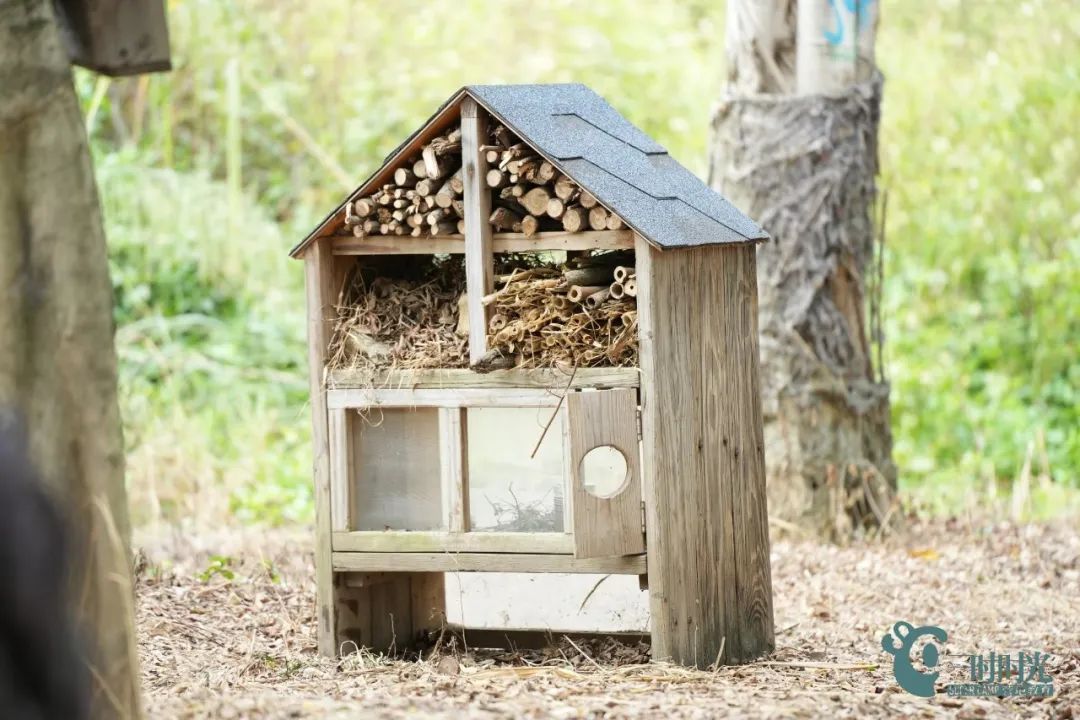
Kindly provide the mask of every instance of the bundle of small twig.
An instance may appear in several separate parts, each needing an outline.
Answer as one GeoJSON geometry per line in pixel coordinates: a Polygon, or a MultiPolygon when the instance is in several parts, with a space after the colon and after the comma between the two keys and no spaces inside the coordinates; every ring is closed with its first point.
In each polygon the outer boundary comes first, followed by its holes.
{"type": "Polygon", "coordinates": [[[464,232],[463,180],[461,173],[461,128],[453,128],[446,134],[435,138],[422,148],[420,155],[411,157],[395,170],[392,182],[388,182],[372,194],[346,203],[345,229],[357,237],[372,235],[410,235],[414,237],[459,234],[464,232]]]}
{"type": "Polygon", "coordinates": [[[513,357],[518,367],[556,367],[635,366],[638,360],[636,285],[632,260],[617,252],[576,259],[563,267],[543,266],[510,272],[496,277],[497,290],[483,299],[489,308],[488,347],[504,356],[513,357]]]}
{"type": "Polygon", "coordinates": [[[489,133],[488,144],[481,147],[489,167],[485,180],[492,193],[492,212],[488,220],[496,230],[521,232],[528,236],[544,230],[575,232],[591,230],[618,230],[624,227],[622,220],[599,204],[597,199],[581,188],[571,179],[557,171],[555,167],[503,125],[495,125],[489,133]]]}
{"type": "Polygon", "coordinates": [[[465,276],[462,263],[459,259],[434,263],[426,276],[418,280],[378,277],[367,282],[359,272],[342,294],[330,348],[329,367],[337,369],[413,369],[466,367],[468,363],[467,328],[458,327],[462,317],[468,317],[464,309],[465,276]]]}

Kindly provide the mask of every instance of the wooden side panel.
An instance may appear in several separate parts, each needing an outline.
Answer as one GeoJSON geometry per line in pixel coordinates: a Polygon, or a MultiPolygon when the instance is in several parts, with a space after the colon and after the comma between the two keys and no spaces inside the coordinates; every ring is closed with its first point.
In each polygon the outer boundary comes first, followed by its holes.
{"type": "Polygon", "coordinates": [[[575,557],[584,558],[639,554],[646,551],[642,529],[639,453],[637,429],[637,392],[631,389],[572,392],[566,396],[568,433],[570,452],[567,462],[570,469],[575,557]],[[621,453],[626,463],[627,475],[623,489],[611,497],[598,497],[586,488],[588,480],[582,462],[588,452],[602,446],[612,446],[621,453]]]}
{"type": "Polygon", "coordinates": [[[637,252],[638,302],[641,351],[644,478],[653,657],[704,668],[719,660],[723,663],[745,662],[770,652],[774,641],[761,412],[759,390],[755,251],[753,247],[707,247],[659,252],[639,238],[637,252]]]}
{"type": "Polygon", "coordinates": [[[486,185],[487,162],[479,147],[486,142],[486,115],[471,97],[465,97],[461,104],[462,154],[464,189],[463,196],[465,220],[465,259],[468,296],[470,363],[476,364],[486,353],[487,312],[482,303],[483,297],[493,291],[492,229],[488,219],[491,213],[491,195],[486,185]]]}
{"type": "Polygon", "coordinates": [[[316,531],[315,555],[318,614],[318,646],[321,654],[333,658],[337,653],[336,633],[336,609],[331,558],[331,520],[330,461],[328,419],[323,377],[326,355],[335,314],[334,263],[328,240],[319,240],[310,246],[304,255],[308,330],[308,352],[310,400],[312,414],[314,494],[316,531]]]}

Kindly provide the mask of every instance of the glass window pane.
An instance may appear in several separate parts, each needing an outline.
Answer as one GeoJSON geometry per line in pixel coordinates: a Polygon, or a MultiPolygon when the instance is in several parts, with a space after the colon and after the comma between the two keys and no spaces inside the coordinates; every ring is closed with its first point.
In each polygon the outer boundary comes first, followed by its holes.
{"type": "Polygon", "coordinates": [[[478,531],[529,532],[564,532],[564,486],[565,480],[562,413],[552,421],[534,457],[530,457],[555,409],[551,408],[471,408],[467,411],[469,500],[471,529],[478,531]]]}

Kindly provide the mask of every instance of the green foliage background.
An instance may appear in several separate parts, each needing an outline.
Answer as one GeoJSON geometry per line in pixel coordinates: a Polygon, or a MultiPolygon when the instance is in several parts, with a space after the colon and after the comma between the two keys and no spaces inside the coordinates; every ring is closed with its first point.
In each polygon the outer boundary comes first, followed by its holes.
{"type": "MultiPolygon", "coordinates": [[[[724,82],[724,3],[694,0],[668,2],[552,0],[542,12],[526,1],[173,0],[168,4],[176,70],[169,74],[114,82],[78,73],[104,205],[114,278],[130,483],[136,522],[286,522],[311,518],[302,272],[285,252],[447,96],[465,83],[582,81],[590,85],[693,170],[704,174],[710,112],[724,82]]],[[[1080,208],[1076,193],[1080,162],[1075,126],[1080,114],[1080,6],[1048,0],[1015,3],[913,0],[886,5],[878,40],[879,62],[887,78],[882,139],[883,187],[888,193],[885,311],[888,375],[893,384],[895,451],[904,491],[944,512],[1008,489],[1029,456],[1045,501],[1038,513],[1067,507],[1080,476],[1080,208]]]]}

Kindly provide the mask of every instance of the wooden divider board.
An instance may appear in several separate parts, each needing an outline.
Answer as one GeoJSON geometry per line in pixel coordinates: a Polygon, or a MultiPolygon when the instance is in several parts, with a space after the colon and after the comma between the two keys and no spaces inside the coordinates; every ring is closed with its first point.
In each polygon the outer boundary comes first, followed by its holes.
{"type": "Polygon", "coordinates": [[[567,462],[570,469],[575,558],[591,558],[640,554],[645,551],[642,519],[639,446],[637,428],[637,392],[631,389],[573,392],[567,394],[568,446],[567,462]],[[622,490],[612,497],[603,498],[586,491],[581,462],[589,451],[600,446],[612,446],[622,453],[627,465],[627,480],[622,490]]]}
{"type": "Polygon", "coordinates": [[[492,229],[488,219],[491,213],[491,193],[485,182],[487,167],[486,156],[478,149],[486,140],[486,114],[471,97],[467,97],[461,102],[462,167],[465,232],[464,243],[468,303],[470,364],[477,364],[486,353],[487,310],[481,299],[494,290],[493,271],[492,229]]]}

